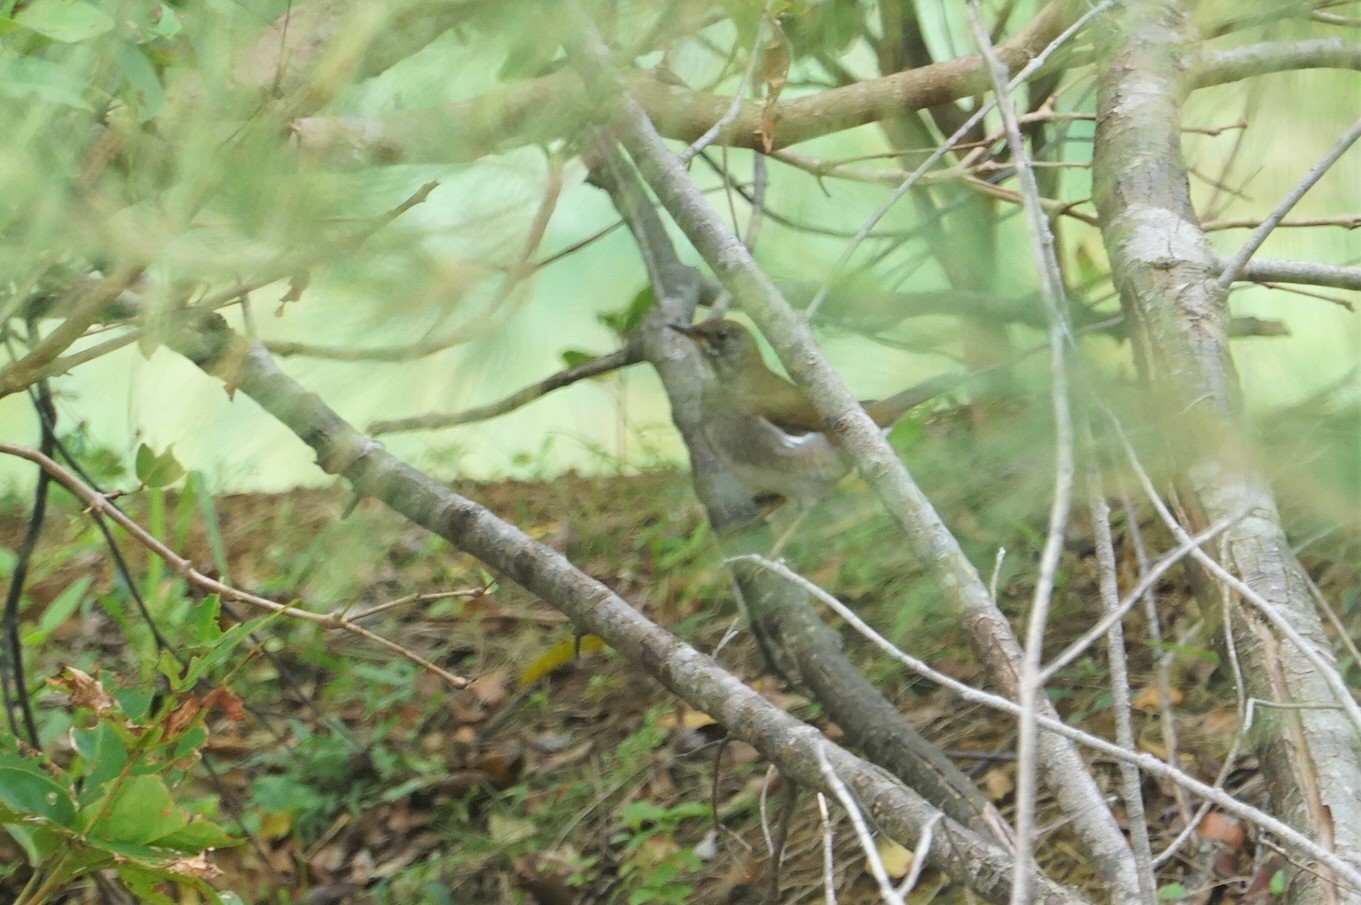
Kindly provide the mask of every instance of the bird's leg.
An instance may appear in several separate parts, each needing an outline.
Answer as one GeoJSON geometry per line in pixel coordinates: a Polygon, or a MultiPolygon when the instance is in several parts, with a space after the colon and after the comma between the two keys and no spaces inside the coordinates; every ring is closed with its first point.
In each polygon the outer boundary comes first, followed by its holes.
{"type": "Polygon", "coordinates": [[[785,545],[802,525],[812,510],[812,506],[801,505],[795,502],[797,513],[788,526],[777,538],[771,549],[770,559],[778,559],[785,545]]]}

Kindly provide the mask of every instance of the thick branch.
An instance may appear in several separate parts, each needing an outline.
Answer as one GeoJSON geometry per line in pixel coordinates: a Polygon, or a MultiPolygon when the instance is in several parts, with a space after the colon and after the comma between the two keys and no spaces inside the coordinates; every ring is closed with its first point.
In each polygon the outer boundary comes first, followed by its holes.
{"type": "MultiPolygon", "coordinates": [[[[572,71],[560,71],[434,111],[416,110],[376,117],[309,117],[293,122],[293,139],[300,149],[342,162],[401,163],[465,161],[526,144],[544,142],[576,133],[591,120],[596,99],[572,71]]],[[[987,78],[977,55],[969,55],[777,103],[772,112],[775,125],[772,148],[788,147],[813,138],[980,94],[987,89],[987,78]]],[[[664,135],[690,144],[729,113],[733,98],[680,88],[642,72],[629,75],[629,89],[664,135]]],[[[1072,20],[1072,2],[1052,0],[1024,30],[997,48],[1005,64],[1017,70],[1041,50],[1072,20]]],[[[745,100],[715,141],[729,146],[762,149],[763,103],[745,100]]]]}
{"type": "Polygon", "coordinates": [[[1189,79],[1190,87],[1201,88],[1229,83],[1268,73],[1306,69],[1328,68],[1361,71],[1361,44],[1339,38],[1329,38],[1288,42],[1266,42],[1228,49],[1206,50],[1195,59],[1189,79]]]}
{"type": "MultiPolygon", "coordinates": [[[[1010,694],[1015,694],[1020,650],[1013,633],[958,543],[877,428],[816,347],[806,324],[796,315],[742,245],[710,207],[665,145],[641,106],[633,100],[589,21],[578,14],[568,43],[570,59],[588,83],[617,93],[616,129],[646,181],[715,274],[768,337],[784,365],[827,421],[829,430],[901,526],[912,549],[949,600],[966,614],[976,648],[989,669],[991,680],[1010,694]]],[[[1104,859],[1128,846],[1108,809],[1091,804],[1102,800],[1098,787],[1073,745],[1047,733],[1041,741],[1045,780],[1073,819],[1076,832],[1104,859]]],[[[1052,704],[1040,701],[1040,712],[1053,715],[1052,704]]]]}
{"type": "MultiPolygon", "coordinates": [[[[209,374],[228,372],[227,379],[314,448],[321,468],[346,478],[360,495],[372,496],[499,571],[564,612],[579,631],[593,633],[701,711],[707,712],[739,738],[749,742],[794,781],[814,789],[828,789],[817,765],[816,748],[823,747],[834,768],[881,828],[894,838],[909,842],[938,812],[895,780],[826,740],[816,730],[785,713],[707,657],[651,621],[600,582],[578,570],[560,554],[383,450],[378,443],[358,433],[318,398],[277,368],[261,345],[244,343],[216,315],[193,312],[170,339],[170,345],[209,374]]],[[[994,902],[1006,899],[1009,860],[1005,851],[947,818],[939,821],[928,857],[934,866],[994,902]]],[[[1041,881],[1036,890],[1037,901],[1058,905],[1083,901],[1078,894],[1056,883],[1041,881]]]]}
{"type": "MultiPolygon", "coordinates": [[[[1161,433],[1173,444],[1192,505],[1194,528],[1237,512],[1249,513],[1225,532],[1219,557],[1256,594],[1270,602],[1334,671],[1328,644],[1308,591],[1309,581],[1292,552],[1265,477],[1250,465],[1251,440],[1229,349],[1227,291],[1215,281],[1222,268],[1194,214],[1178,128],[1181,100],[1189,82],[1186,66],[1197,40],[1191,0],[1132,0],[1120,8],[1105,51],[1110,64],[1098,77],[1098,125],[1095,138],[1094,189],[1114,277],[1135,336],[1141,369],[1169,417],[1161,433]]],[[[1283,706],[1260,709],[1253,739],[1276,813],[1293,826],[1309,829],[1347,861],[1361,864],[1361,771],[1355,734],[1345,717],[1331,706],[1332,694],[1317,667],[1257,613],[1246,610],[1236,597],[1228,597],[1234,645],[1250,696],[1283,706]]],[[[1287,902],[1361,901],[1361,891],[1323,887],[1328,877],[1303,869],[1292,876],[1287,902]]]]}
{"type": "MultiPolygon", "coordinates": [[[[1242,281],[1267,283],[1271,282],[1305,284],[1361,291],[1361,267],[1323,264],[1314,262],[1254,258],[1243,267],[1237,278],[1242,281]]],[[[1220,258],[1221,271],[1227,259],[1220,258]]]]}

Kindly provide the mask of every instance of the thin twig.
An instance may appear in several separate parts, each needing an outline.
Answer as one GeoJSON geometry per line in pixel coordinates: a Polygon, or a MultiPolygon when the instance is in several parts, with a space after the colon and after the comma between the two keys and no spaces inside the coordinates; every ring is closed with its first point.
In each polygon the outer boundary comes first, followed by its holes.
{"type": "MultiPolygon", "coordinates": [[[[1257,610],[1275,630],[1292,643],[1316,670],[1319,676],[1333,693],[1338,703],[1361,734],[1361,708],[1335,666],[1324,661],[1314,644],[1307,641],[1281,614],[1280,610],[1254,589],[1199,549],[1199,544],[1195,544],[1189,551],[1192,557],[1228,587],[1237,593],[1257,610]]],[[[1157,494],[1151,479],[1140,463],[1132,445],[1117,420],[1111,415],[1111,420],[1127,457],[1144,490],[1164,523],[1179,541],[1186,545],[1192,539],[1157,494]]]]}
{"type": "Polygon", "coordinates": [[[1222,269],[1216,285],[1222,290],[1226,289],[1237,279],[1239,274],[1276,226],[1304,195],[1361,136],[1361,119],[1358,119],[1344,135],[1277,205],[1266,219],[1253,232],[1241,248],[1222,269]]]}
{"type": "MultiPolygon", "coordinates": [[[[1285,219],[1276,223],[1276,228],[1294,228],[1337,227],[1349,230],[1361,228],[1361,215],[1341,215],[1337,216],[1285,219]]],[[[1259,227],[1264,221],[1259,218],[1230,218],[1226,219],[1207,220],[1201,223],[1201,229],[1206,232],[1230,229],[1251,229],[1259,227]]]]}
{"type": "Polygon", "coordinates": [[[222,598],[252,605],[265,610],[353,634],[371,641],[442,678],[452,686],[460,689],[469,685],[469,680],[455,675],[413,652],[336,614],[321,614],[264,598],[225,584],[197,571],[189,560],[177,554],[114,506],[109,505],[107,498],[94,490],[51,458],[36,450],[0,441],[0,453],[28,460],[38,465],[92,510],[116,523],[146,548],[166,562],[175,573],[189,583],[222,598]]]}
{"type": "MultiPolygon", "coordinates": [[[[1244,281],[1298,283],[1361,291],[1361,267],[1356,267],[1290,260],[1255,258],[1244,265],[1236,278],[1244,281]]],[[[1220,258],[1221,273],[1232,264],[1227,258],[1220,258]]],[[[1351,310],[1350,303],[1343,303],[1351,310]]]]}
{"type": "MultiPolygon", "coordinates": [[[[916,185],[918,180],[940,160],[995,107],[995,99],[981,105],[963,124],[919,165],[890,195],[859,229],[831,270],[821,291],[816,295],[805,313],[805,318],[811,321],[831,285],[859,246],[873,229],[901,199],[916,185]]],[[[1112,5],[1113,0],[1103,0],[1081,16],[1038,54],[1010,81],[1009,90],[1022,84],[1035,72],[1045,65],[1056,52],[1084,28],[1089,21],[1112,5]]]]}
{"type": "MultiPolygon", "coordinates": [[[[1119,584],[1110,517],[1096,446],[1089,418],[1081,421],[1083,447],[1086,454],[1085,485],[1098,569],[1098,588],[1103,608],[1108,614],[1119,607],[1119,584]]],[[[1121,793],[1129,826],[1130,839],[1136,863],[1140,900],[1147,905],[1156,901],[1156,883],[1153,871],[1151,840],[1143,799],[1141,777],[1137,767],[1127,763],[1120,763],[1121,793]]],[[[1128,657],[1121,620],[1115,620],[1107,634],[1107,651],[1116,743],[1129,750],[1134,750],[1136,743],[1132,717],[1128,657]]]]}
{"type": "Polygon", "coordinates": [[[691,160],[716,140],[727,126],[735,120],[740,113],[745,96],[761,60],[765,23],[764,18],[758,22],[747,68],[742,75],[731,102],[724,114],[707,130],[688,147],[679,153],[678,157],[683,165],[688,165],[691,160]]]}
{"type": "Polygon", "coordinates": [[[434,413],[408,418],[372,422],[367,430],[374,435],[407,431],[436,429],[487,420],[509,413],[558,389],[632,365],[642,361],[642,352],[639,343],[631,342],[624,348],[565,369],[520,390],[496,402],[452,414],[434,413]]]}
{"type": "MultiPolygon", "coordinates": [[[[1327,865],[1361,891],[1361,870],[1275,817],[1193,777],[1178,768],[1148,754],[1127,750],[1107,740],[1067,724],[1057,718],[1040,715],[1037,720],[1040,727],[1121,762],[1128,761],[1150,775],[1180,785],[1192,793],[1209,800],[1226,812],[1261,828],[1327,865]]],[[[1021,716],[1021,708],[1009,699],[974,687],[934,668],[900,649],[873,629],[853,610],[817,585],[780,563],[754,554],[729,558],[753,562],[796,584],[825,604],[874,646],[913,672],[948,689],[966,702],[989,707],[1013,717],[1021,716]]]]}
{"type": "Polygon", "coordinates": [[[894,905],[905,905],[904,899],[894,888],[885,868],[872,835],[859,806],[827,759],[824,746],[818,745],[816,750],[818,765],[825,780],[842,805],[850,820],[865,855],[870,872],[879,888],[881,901],[894,905]]]}
{"type": "Polygon", "coordinates": [[[1024,905],[1029,901],[1034,865],[1034,820],[1039,765],[1038,702],[1045,689],[1041,665],[1048,615],[1070,515],[1075,466],[1066,351],[1073,339],[1067,319],[1067,305],[1058,263],[1053,251],[1053,237],[1040,200],[1040,194],[1010,94],[1007,75],[991,44],[977,0],[968,0],[970,22],[976,46],[991,78],[997,109],[1001,115],[1021,191],[1031,249],[1049,321],[1051,400],[1054,413],[1055,445],[1054,487],[1046,535],[1027,624],[1024,651],[1018,679],[1022,716],[1018,730],[1018,755],[1015,829],[1016,863],[1011,894],[1011,905],[1024,905]]]}

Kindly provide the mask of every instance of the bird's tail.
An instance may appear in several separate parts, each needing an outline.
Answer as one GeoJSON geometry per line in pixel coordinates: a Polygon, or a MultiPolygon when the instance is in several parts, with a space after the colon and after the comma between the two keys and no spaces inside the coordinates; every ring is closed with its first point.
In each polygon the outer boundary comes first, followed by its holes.
{"type": "Polygon", "coordinates": [[[963,384],[972,375],[958,374],[950,374],[932,378],[914,385],[892,396],[865,404],[866,411],[879,427],[889,427],[913,408],[937,397],[953,391],[963,384]]]}

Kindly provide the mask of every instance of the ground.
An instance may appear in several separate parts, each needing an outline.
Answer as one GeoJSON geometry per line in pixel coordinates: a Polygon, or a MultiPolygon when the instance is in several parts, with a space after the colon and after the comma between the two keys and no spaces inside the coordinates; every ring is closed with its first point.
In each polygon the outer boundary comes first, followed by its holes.
{"type": "MultiPolygon", "coordinates": [[[[257,593],[321,612],[391,604],[363,624],[474,683],[461,692],[370,642],[281,617],[264,625],[204,684],[228,687],[246,706],[238,716],[210,715],[203,764],[180,794],[209,802],[242,844],[214,852],[215,889],[235,891],[245,902],[375,903],[763,902],[777,882],[783,903],[822,898],[823,834],[815,799],[782,786],[758,754],[591,639],[578,639],[557,612],[369,500],[356,505],[338,488],[276,496],[206,497],[146,490],[123,499],[127,510],[210,574],[257,593]],[[771,878],[761,814],[774,826],[790,805],[785,866],[771,878]]],[[[812,701],[763,671],[759,653],[738,619],[723,570],[684,475],[658,474],[458,487],[569,557],[641,610],[722,662],[776,703],[837,737],[812,701]]],[[[862,490],[853,486],[803,526],[786,553],[790,561],[936,667],[972,681],[979,676],[962,633],[862,490]]],[[[155,646],[88,519],[65,497],[49,520],[29,583],[26,626],[59,607],[66,613],[28,654],[31,676],[73,665],[113,683],[154,683],[155,646]]],[[[877,659],[847,633],[848,650],[923,733],[952,754],[1006,813],[1011,793],[1012,724],[1006,717],[961,706],[943,691],[877,659]]],[[[1236,718],[1207,641],[1181,651],[1174,677],[1182,762],[1207,780],[1221,765],[1236,718]]],[[[1039,522],[989,517],[962,491],[946,513],[980,563],[1005,538],[1011,564],[1033,563],[1039,522]]],[[[205,597],[122,539],[134,578],[164,635],[174,644],[205,597]]],[[[1190,883],[1253,875],[1251,846],[1215,826],[1166,873],[1190,883]]],[[[1053,695],[1066,717],[1108,734],[1112,730],[1104,659],[1093,655],[1068,670],[1053,695]]],[[[1059,590],[1060,645],[1091,623],[1096,566],[1076,531],[1059,590]]],[[[834,875],[842,904],[879,900],[849,825],[834,808],[834,875]]],[[[1163,736],[1150,680],[1153,656],[1136,618],[1130,631],[1140,744],[1159,753],[1163,736]]],[[[37,696],[47,752],[68,760],[69,699],[50,688],[37,696]]],[[[1355,564],[1330,553],[1308,563],[1335,599],[1351,600],[1350,629],[1357,629],[1355,564]]],[[[1046,835],[1046,860],[1067,883],[1090,880],[1072,841],[1059,829],[1046,835]]],[[[1171,630],[1195,619],[1183,579],[1174,574],[1156,590],[1171,630]]],[[[1025,565],[1003,572],[1004,606],[1018,617],[1030,595],[1025,565]]],[[[1170,790],[1150,783],[1145,792],[1154,826],[1171,827],[1178,811],[1170,790]]],[[[12,865],[0,891],[16,894],[26,875],[19,850],[0,837],[0,862],[12,865]]],[[[0,522],[0,545],[17,550],[25,524],[20,500],[0,522]]],[[[1228,785],[1250,799],[1262,793],[1250,769],[1240,769],[1228,785]]],[[[944,880],[928,871],[913,897],[942,893],[944,880]]],[[[94,885],[76,885],[62,902],[97,901],[94,885]]],[[[223,626],[256,614],[235,606],[218,617],[223,626]]],[[[1115,766],[1098,762],[1098,776],[1114,790],[1115,766]]],[[[1122,570],[1135,568],[1122,529],[1122,570]]],[[[885,851],[905,869],[905,854],[885,851]]]]}

